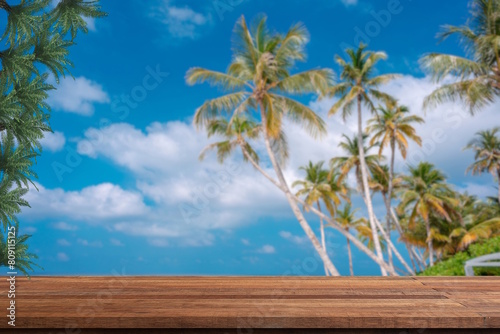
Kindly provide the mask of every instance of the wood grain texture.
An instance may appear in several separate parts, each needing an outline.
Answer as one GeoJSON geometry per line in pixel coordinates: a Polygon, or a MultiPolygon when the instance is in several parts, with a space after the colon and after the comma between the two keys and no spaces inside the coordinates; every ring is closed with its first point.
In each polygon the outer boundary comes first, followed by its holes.
{"type": "MultiPolygon", "coordinates": [[[[30,280],[18,279],[16,283],[16,328],[31,329],[28,333],[67,333],[104,333],[105,328],[110,333],[124,333],[130,328],[153,333],[153,329],[169,329],[158,333],[200,333],[209,328],[218,333],[288,333],[309,329],[324,333],[347,333],[351,330],[360,330],[355,333],[390,333],[397,329],[404,329],[411,333],[433,333],[446,329],[463,329],[475,333],[500,332],[500,278],[463,277],[459,278],[439,277],[367,278],[283,277],[34,277],[30,280]]],[[[8,305],[6,281],[1,286],[4,310],[8,305]]],[[[0,333],[6,332],[9,327],[6,320],[0,323],[0,333]]]]}

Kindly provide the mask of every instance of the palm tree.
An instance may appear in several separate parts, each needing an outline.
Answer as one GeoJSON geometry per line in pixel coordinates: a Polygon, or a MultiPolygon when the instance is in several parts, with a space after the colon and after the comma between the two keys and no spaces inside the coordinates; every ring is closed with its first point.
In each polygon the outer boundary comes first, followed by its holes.
{"type": "MultiPolygon", "coordinates": [[[[361,43],[357,50],[347,49],[346,51],[349,56],[349,63],[337,55],[336,61],[342,69],[341,78],[344,81],[333,87],[330,91],[330,95],[340,97],[339,101],[334,104],[330,110],[329,115],[336,114],[340,109],[345,120],[352,112],[356,104],[357,105],[358,119],[358,141],[363,143],[363,134],[362,103],[372,112],[376,114],[376,108],[373,102],[375,100],[387,102],[395,100],[385,93],[381,92],[378,88],[396,77],[396,75],[389,74],[374,76],[375,67],[378,62],[387,58],[385,52],[373,52],[365,50],[366,46],[361,43]]],[[[368,177],[368,169],[363,145],[359,145],[359,151],[361,176],[365,202],[368,210],[370,225],[372,229],[376,252],[379,259],[383,259],[383,254],[381,248],[376,225],[373,207],[369,192],[368,177]]],[[[385,269],[381,269],[383,275],[386,275],[385,269]]]]}
{"type": "MultiPolygon", "coordinates": [[[[387,181],[387,188],[385,192],[382,192],[387,213],[386,221],[388,234],[392,230],[391,223],[394,220],[392,216],[392,203],[394,183],[394,172],[396,149],[397,146],[403,158],[406,159],[408,147],[408,139],[414,140],[421,147],[422,141],[411,124],[414,123],[425,123],[421,117],[414,115],[409,115],[409,107],[397,105],[396,103],[388,103],[385,108],[379,107],[380,114],[368,121],[367,133],[374,133],[370,143],[373,146],[376,142],[380,142],[379,154],[381,157],[385,147],[389,146],[391,151],[390,156],[390,166],[388,169],[388,176],[387,180],[382,180],[386,173],[377,173],[380,182],[387,181]]],[[[389,263],[392,263],[392,257],[390,248],[388,247],[389,263]]],[[[396,220],[393,224],[397,225],[396,220]]]]}
{"type": "Polygon", "coordinates": [[[258,123],[253,120],[243,116],[238,116],[233,118],[233,122],[230,125],[228,120],[223,118],[218,118],[208,121],[206,125],[207,135],[209,138],[213,136],[218,136],[224,140],[208,145],[200,155],[200,160],[204,159],[207,152],[211,150],[216,150],[218,160],[221,164],[231,155],[236,148],[240,148],[244,159],[246,162],[250,158],[258,162],[259,160],[259,156],[249,143],[248,140],[257,140],[261,133],[262,127],[258,123]]]}
{"type": "Polygon", "coordinates": [[[456,213],[455,207],[458,203],[451,188],[446,183],[446,178],[443,173],[436,169],[434,165],[426,162],[422,162],[416,167],[409,167],[409,175],[403,176],[402,189],[402,197],[400,205],[400,210],[409,212],[409,228],[414,227],[418,218],[420,218],[424,221],[427,234],[427,244],[430,262],[431,267],[434,265],[433,240],[430,221],[432,216],[438,217],[444,219],[448,222],[452,221],[451,217],[456,213]]]}
{"type": "Polygon", "coordinates": [[[273,141],[278,141],[283,132],[283,121],[285,117],[303,126],[311,135],[316,137],[326,132],[324,122],[314,111],[290,97],[290,95],[308,93],[324,93],[332,83],[333,71],[326,69],[317,69],[291,75],[290,71],[297,61],[305,60],[305,46],[308,40],[308,32],[302,24],[295,25],[285,35],[269,32],[266,25],[266,17],[261,18],[251,31],[243,16],[236,25],[233,49],[233,59],[226,72],[220,72],[199,68],[191,68],[187,74],[187,83],[192,85],[198,83],[208,82],[225,90],[229,94],[205,102],[195,113],[194,124],[198,127],[207,126],[211,120],[222,115],[231,114],[230,125],[235,117],[244,113],[255,113],[259,115],[263,138],[269,159],[277,176],[280,187],[284,192],[292,210],[309,239],[331,273],[338,273],[302,213],[284,177],[280,163],[276,157],[273,141]]]}
{"type": "Polygon", "coordinates": [[[412,140],[421,147],[422,139],[416,134],[416,130],[412,127],[411,123],[418,123],[420,124],[425,122],[421,117],[414,115],[408,115],[409,109],[405,106],[400,106],[391,103],[384,108],[379,108],[381,114],[369,120],[368,123],[367,133],[374,133],[369,145],[374,145],[378,142],[380,146],[379,153],[381,157],[385,147],[389,146],[391,151],[390,158],[390,163],[387,194],[387,200],[389,201],[388,214],[390,217],[390,203],[392,198],[396,148],[396,144],[403,158],[406,159],[408,147],[408,139],[412,140]]]}
{"type": "Polygon", "coordinates": [[[473,140],[467,145],[465,149],[472,149],[475,153],[475,161],[467,170],[467,172],[471,171],[474,174],[481,174],[485,172],[491,173],[494,177],[497,176],[499,185],[498,192],[498,203],[500,206],[500,139],[497,134],[500,132],[500,128],[497,127],[491,130],[478,132],[473,140]]]}
{"type": "Polygon", "coordinates": [[[445,54],[432,53],[422,58],[421,63],[426,70],[431,73],[435,82],[441,82],[449,75],[457,76],[458,81],[441,86],[425,99],[424,107],[432,107],[448,101],[462,100],[469,108],[472,114],[487,105],[492,103],[500,91],[500,52],[497,41],[500,37],[500,25],[499,21],[500,9],[500,2],[496,0],[471,0],[471,16],[466,24],[461,26],[445,26],[444,31],[440,34],[441,40],[456,34],[464,45],[467,56],[463,57],[445,54]]]}
{"type": "MultiPolygon", "coordinates": [[[[356,228],[362,224],[366,224],[366,220],[363,218],[356,218],[356,212],[359,210],[352,210],[351,203],[346,203],[342,210],[338,210],[335,217],[336,221],[349,233],[351,228],[356,228]]],[[[354,276],[353,267],[352,253],[351,248],[350,241],[347,237],[347,244],[349,264],[350,274],[352,276],[354,276]]]]}
{"type": "MultiPolygon", "coordinates": [[[[324,203],[327,210],[333,218],[334,217],[336,209],[341,203],[341,197],[345,197],[347,189],[337,185],[329,179],[329,171],[323,168],[324,162],[322,161],[314,164],[310,161],[308,166],[299,168],[307,173],[304,180],[295,181],[292,185],[293,188],[300,187],[295,196],[305,196],[305,203],[309,206],[316,204],[319,211],[322,211],[320,200],[324,203]]],[[[322,247],[326,250],[323,218],[320,218],[320,228],[322,247]]],[[[325,266],[325,271],[327,276],[330,274],[325,266]]],[[[308,210],[306,205],[305,209],[308,210]]]]}
{"type": "MultiPolygon", "coordinates": [[[[345,155],[340,157],[335,157],[330,160],[330,165],[332,172],[338,170],[344,179],[353,169],[355,174],[358,188],[358,190],[362,195],[363,191],[363,186],[361,169],[360,148],[358,135],[351,138],[344,134],[343,136],[344,140],[338,145],[345,153],[345,155]]],[[[372,144],[368,146],[364,145],[368,137],[367,135],[363,135],[362,140],[364,146],[363,150],[365,153],[365,161],[369,171],[372,172],[379,168],[380,164],[385,158],[376,154],[369,154],[370,151],[378,146],[378,144],[372,144]]],[[[369,173],[368,177],[371,177],[369,173]]]]}

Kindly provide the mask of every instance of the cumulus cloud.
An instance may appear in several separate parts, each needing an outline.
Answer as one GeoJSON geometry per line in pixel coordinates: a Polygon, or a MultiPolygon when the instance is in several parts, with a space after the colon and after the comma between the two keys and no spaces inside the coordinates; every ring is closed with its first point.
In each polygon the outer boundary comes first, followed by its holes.
{"type": "MultiPolygon", "coordinates": [[[[285,200],[277,190],[254,171],[252,167],[244,164],[237,157],[220,166],[211,154],[203,163],[198,160],[198,155],[209,142],[204,134],[196,132],[190,125],[182,122],[171,122],[163,124],[154,123],[143,132],[128,124],[115,124],[103,129],[89,129],[85,134],[85,138],[78,142],[78,153],[95,158],[104,157],[132,172],[137,180],[137,187],[145,197],[153,201],[162,210],[156,210],[143,228],[141,221],[135,224],[121,223],[116,226],[121,230],[128,230],[132,233],[152,235],[160,233],[164,236],[174,237],[182,235],[194,226],[204,231],[236,227],[254,220],[255,208],[257,201],[259,206],[259,215],[273,214],[286,206],[285,200]],[[254,198],[255,202],[248,201],[248,198],[254,198]]],[[[201,239],[206,240],[207,235],[201,239]]]]}
{"type": "Polygon", "coordinates": [[[59,239],[58,241],[57,239],[57,244],[60,246],[66,247],[71,246],[71,243],[65,239],[59,239]]]}
{"type": "Polygon", "coordinates": [[[89,242],[88,240],[82,239],[77,239],[77,243],[80,245],[87,247],[90,247],[101,248],[103,245],[101,241],[93,241],[89,242]]]}
{"type": "MultiPolygon", "coordinates": [[[[95,104],[100,104],[109,103],[110,101],[108,94],[104,91],[101,85],[84,77],[78,77],[74,79],[70,77],[61,78],[59,85],[56,85],[56,90],[50,92],[48,100],[48,103],[53,109],[65,112],[78,114],[84,116],[90,116],[94,114],[95,108],[95,104]]],[[[55,84],[53,77],[49,82],[55,84]]]]}
{"type": "MultiPolygon", "coordinates": [[[[71,225],[65,222],[59,222],[52,224],[52,226],[54,229],[66,231],[75,231],[79,228],[77,226],[71,225]]],[[[35,209],[36,211],[36,208],[35,209]]]]}
{"type": "Polygon", "coordinates": [[[341,1],[344,5],[348,7],[350,6],[354,6],[358,4],[358,0],[341,0],[341,1]]]}
{"type": "MultiPolygon", "coordinates": [[[[80,191],[66,191],[62,189],[47,189],[41,185],[37,185],[40,191],[32,190],[26,195],[26,199],[30,204],[33,209],[23,212],[23,217],[30,218],[40,219],[47,218],[56,219],[61,217],[81,220],[97,224],[100,224],[102,219],[109,219],[139,216],[147,213],[148,209],[142,200],[142,196],[138,193],[124,190],[121,187],[108,183],[85,188],[80,191]]],[[[53,226],[60,229],[65,229],[69,226],[64,223],[59,223],[53,226]]]]}
{"type": "Polygon", "coordinates": [[[194,39],[198,37],[203,28],[211,23],[211,19],[210,15],[207,15],[197,12],[188,6],[181,6],[183,7],[176,6],[169,0],[163,0],[160,6],[154,7],[150,15],[164,24],[170,36],[177,39],[184,39],[182,38],[194,39]]]}
{"type": "Polygon", "coordinates": [[[44,138],[41,140],[41,144],[44,149],[53,152],[57,152],[62,150],[66,142],[66,138],[62,132],[55,131],[54,133],[48,132],[44,134],[44,138]]]}
{"type": "Polygon", "coordinates": [[[111,237],[110,242],[113,246],[115,246],[120,247],[125,245],[121,242],[121,241],[117,239],[112,238],[111,237]]]}
{"type": "Polygon", "coordinates": [[[290,241],[296,244],[301,245],[305,244],[309,242],[309,238],[308,240],[307,236],[297,236],[288,231],[282,231],[278,234],[284,239],[290,241]]]}
{"type": "Polygon", "coordinates": [[[69,256],[65,253],[63,252],[59,252],[57,255],[57,259],[62,262],[66,262],[70,260],[69,256]]]}
{"type": "Polygon", "coordinates": [[[265,245],[263,246],[257,250],[258,253],[265,254],[274,254],[276,252],[275,248],[271,245],[265,245]]]}

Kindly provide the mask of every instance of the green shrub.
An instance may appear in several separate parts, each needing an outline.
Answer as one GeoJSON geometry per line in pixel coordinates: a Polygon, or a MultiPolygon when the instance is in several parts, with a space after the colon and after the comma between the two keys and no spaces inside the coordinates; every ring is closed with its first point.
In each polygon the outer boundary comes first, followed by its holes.
{"type": "MultiPolygon", "coordinates": [[[[471,245],[467,250],[456,254],[448,259],[438,263],[432,267],[428,268],[423,272],[418,275],[424,276],[465,276],[465,271],[464,266],[466,261],[481,256],[500,252],[500,237],[485,240],[484,242],[471,245]]],[[[475,268],[475,275],[480,276],[500,276],[500,268],[475,268]]]]}

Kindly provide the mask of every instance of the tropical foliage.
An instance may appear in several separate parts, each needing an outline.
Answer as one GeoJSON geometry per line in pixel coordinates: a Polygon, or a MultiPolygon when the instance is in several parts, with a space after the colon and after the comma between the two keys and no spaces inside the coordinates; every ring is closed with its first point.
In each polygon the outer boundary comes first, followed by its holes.
{"type": "MultiPolygon", "coordinates": [[[[30,186],[36,188],[33,182],[36,176],[32,169],[36,158],[41,152],[40,140],[44,137],[44,133],[51,131],[49,124],[50,109],[46,102],[49,90],[56,89],[48,82],[49,74],[58,82],[60,77],[69,74],[69,68],[73,65],[68,58],[69,52],[78,31],[87,32],[87,24],[84,18],[96,18],[106,15],[100,9],[98,1],[73,0],[62,0],[54,7],[51,0],[26,0],[13,2],[5,0],[0,0],[0,10],[5,11],[7,20],[1,40],[6,49],[0,51],[1,68],[0,73],[0,130],[1,134],[0,145],[0,218],[3,229],[0,233],[0,264],[5,265],[6,253],[5,232],[8,226],[17,226],[18,222],[16,217],[23,207],[30,206],[23,198],[30,186]]],[[[32,270],[35,256],[29,253],[27,243],[28,235],[17,235],[16,267],[25,274],[32,270]]]]}
{"type": "Polygon", "coordinates": [[[429,107],[435,107],[443,102],[462,100],[473,114],[493,102],[500,92],[500,51],[498,45],[498,41],[500,37],[500,24],[498,16],[500,12],[500,2],[496,0],[472,0],[470,4],[470,17],[467,23],[461,26],[446,25],[440,35],[443,40],[451,36],[457,36],[464,47],[467,57],[453,55],[434,53],[429,54],[422,58],[423,67],[431,73],[436,82],[447,82],[425,99],[424,106],[429,107]]]}

